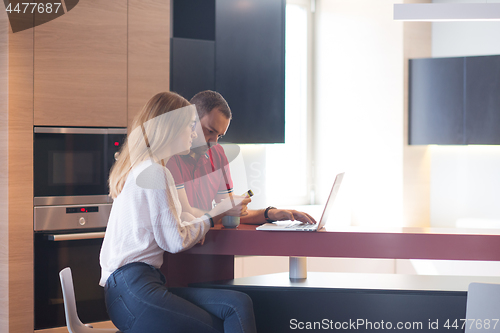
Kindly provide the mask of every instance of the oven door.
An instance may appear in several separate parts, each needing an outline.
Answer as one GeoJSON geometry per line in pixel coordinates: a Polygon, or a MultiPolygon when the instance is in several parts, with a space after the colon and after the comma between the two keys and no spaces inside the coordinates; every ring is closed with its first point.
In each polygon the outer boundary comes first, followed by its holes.
{"type": "Polygon", "coordinates": [[[53,201],[36,203],[40,197],[47,198],[55,198],[79,196],[107,196],[108,192],[107,182],[110,169],[114,160],[115,153],[119,150],[126,136],[126,129],[90,128],[63,128],[35,127],[34,132],[34,187],[35,205],[66,204],[72,204],[80,202],[65,202],[53,201]]]}
{"type": "Polygon", "coordinates": [[[94,229],[79,233],[35,233],[34,242],[35,320],[35,330],[49,328],[66,326],[63,298],[59,277],[59,271],[68,266],[72,270],[77,309],[80,319],[85,323],[109,320],[105,306],[103,288],[99,286],[101,271],[99,261],[99,256],[104,234],[104,229],[94,229]]]}

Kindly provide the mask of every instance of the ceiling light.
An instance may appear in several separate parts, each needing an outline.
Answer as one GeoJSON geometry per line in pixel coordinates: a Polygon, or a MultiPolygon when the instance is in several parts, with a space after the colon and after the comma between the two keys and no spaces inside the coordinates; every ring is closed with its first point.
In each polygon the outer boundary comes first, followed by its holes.
{"type": "Polygon", "coordinates": [[[500,3],[425,3],[423,4],[394,4],[394,20],[413,21],[479,21],[500,20],[500,3]]]}

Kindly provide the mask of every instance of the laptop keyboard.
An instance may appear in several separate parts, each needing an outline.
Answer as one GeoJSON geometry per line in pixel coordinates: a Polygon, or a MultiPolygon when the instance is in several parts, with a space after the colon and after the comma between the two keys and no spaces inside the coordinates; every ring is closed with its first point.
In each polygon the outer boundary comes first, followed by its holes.
{"type": "Polygon", "coordinates": [[[298,222],[294,222],[296,223],[292,223],[286,226],[285,228],[291,228],[299,230],[314,230],[314,225],[312,225],[304,223],[298,222]]]}
{"type": "Polygon", "coordinates": [[[300,222],[293,222],[285,226],[285,228],[297,228],[302,226],[304,225],[306,225],[300,222]]]}

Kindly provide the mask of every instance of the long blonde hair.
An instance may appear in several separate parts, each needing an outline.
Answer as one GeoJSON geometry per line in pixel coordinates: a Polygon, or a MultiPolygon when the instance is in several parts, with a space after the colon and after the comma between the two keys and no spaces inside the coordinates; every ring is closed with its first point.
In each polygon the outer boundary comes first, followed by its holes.
{"type": "Polygon", "coordinates": [[[129,134],[125,143],[121,148],[118,159],[111,168],[109,180],[110,196],[114,199],[121,193],[128,175],[133,168],[143,161],[153,158],[156,162],[160,162],[160,159],[156,157],[158,151],[163,145],[168,144],[175,138],[180,131],[192,121],[192,115],[187,112],[174,112],[168,122],[164,121],[151,126],[149,121],[168,112],[190,105],[190,104],[184,97],[172,92],[162,92],[153,96],[144,106],[139,114],[137,114],[129,128],[129,134]]]}

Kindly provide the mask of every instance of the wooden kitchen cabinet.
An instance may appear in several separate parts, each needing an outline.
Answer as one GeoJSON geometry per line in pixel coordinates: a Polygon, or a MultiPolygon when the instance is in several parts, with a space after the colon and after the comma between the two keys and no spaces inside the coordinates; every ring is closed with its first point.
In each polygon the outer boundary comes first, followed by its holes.
{"type": "MultiPolygon", "coordinates": [[[[67,13],[36,27],[15,33],[9,33],[7,15],[0,19],[0,72],[8,74],[8,97],[0,101],[0,110],[9,109],[0,123],[1,128],[8,127],[4,136],[9,138],[8,146],[0,149],[2,156],[8,154],[8,167],[8,175],[0,179],[0,187],[8,197],[0,206],[2,233],[5,237],[0,258],[0,289],[4,288],[0,294],[0,332],[33,332],[34,323],[33,216],[33,126],[88,126],[121,127],[127,126],[127,116],[132,117],[154,93],[169,90],[170,0],[79,0],[66,1],[67,13]]],[[[67,331],[66,327],[50,330],[54,332],[67,331]]],[[[38,18],[28,17],[30,22],[38,18]]]]}
{"type": "Polygon", "coordinates": [[[169,90],[170,53],[170,0],[128,0],[128,121],[129,125],[148,100],[156,93],[169,90]]]}
{"type": "Polygon", "coordinates": [[[127,1],[119,0],[83,0],[75,8],[54,20],[34,28],[34,126],[92,126],[123,127],[127,125],[127,1]]]}

